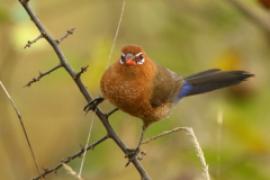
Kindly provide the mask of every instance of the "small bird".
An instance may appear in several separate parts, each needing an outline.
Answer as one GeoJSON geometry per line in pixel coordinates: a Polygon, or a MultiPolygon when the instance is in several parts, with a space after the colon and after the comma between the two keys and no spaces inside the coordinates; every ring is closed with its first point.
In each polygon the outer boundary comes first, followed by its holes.
{"type": "Polygon", "coordinates": [[[270,7],[270,0],[256,0],[259,1],[257,2],[261,4],[260,5],[266,9],[268,9],[269,11],[270,7]]]}
{"type": "Polygon", "coordinates": [[[254,75],[245,71],[238,70],[232,71],[223,71],[219,69],[212,69],[197,73],[184,78],[172,71],[155,63],[146,53],[142,48],[136,45],[127,45],[122,48],[122,52],[120,58],[105,71],[100,84],[102,93],[105,99],[107,99],[118,108],[131,115],[142,119],[143,123],[142,132],[139,143],[136,149],[138,151],[143,139],[143,135],[146,128],[151,124],[160,120],[168,115],[173,105],[174,105],[182,99],[186,97],[211,91],[240,83],[240,82],[254,75]]]}

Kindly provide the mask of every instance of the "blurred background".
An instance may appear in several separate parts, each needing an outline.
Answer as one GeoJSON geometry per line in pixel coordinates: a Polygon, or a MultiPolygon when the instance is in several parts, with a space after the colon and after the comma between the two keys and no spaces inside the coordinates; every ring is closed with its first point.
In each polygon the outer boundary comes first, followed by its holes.
{"type": "MultiPolygon", "coordinates": [[[[111,62],[118,59],[122,45],[131,44],[141,45],[152,59],[161,64],[184,76],[210,68],[241,69],[255,73],[256,77],[236,87],[204,95],[196,96],[185,99],[180,102],[169,117],[151,126],[146,133],[146,138],[178,126],[189,126],[193,128],[204,151],[212,179],[221,180],[270,180],[270,142],[269,138],[270,124],[270,70],[270,34],[226,0],[221,1],[205,0],[137,0],[139,1],[127,0],[122,23],[111,62]],[[223,121],[217,121],[221,117],[223,121]]],[[[24,87],[32,78],[56,65],[58,61],[51,47],[42,39],[28,49],[24,49],[25,43],[40,35],[18,2],[14,0],[0,0],[0,79],[5,84],[21,111],[39,163],[44,168],[51,168],[66,157],[78,151],[86,140],[91,120],[94,120],[91,142],[103,136],[105,131],[98,119],[91,112],[86,116],[82,110],[86,102],[71,79],[63,69],[54,72],[29,88],[24,87]]],[[[109,53],[121,11],[122,1],[86,0],[77,1],[65,0],[47,0],[45,1],[31,1],[31,5],[44,24],[55,37],[61,37],[68,28],[76,27],[75,34],[64,41],[61,46],[71,65],[79,71],[81,66],[89,65],[89,69],[82,77],[93,97],[101,95],[99,85],[100,78],[107,66],[109,53]]],[[[146,169],[155,180],[193,180],[202,179],[202,169],[189,136],[182,131],[162,138],[142,147],[147,154],[143,161],[146,169]]],[[[30,179],[37,175],[19,123],[15,114],[2,90],[0,91],[0,179],[15,180],[30,179]]],[[[125,168],[126,160],[117,146],[109,140],[87,153],[87,157],[83,175],[84,179],[103,180],[135,180],[140,178],[133,165],[125,168]]],[[[125,143],[134,148],[139,138],[141,121],[120,111],[112,116],[110,121],[125,143]]],[[[74,179],[64,169],[55,174],[50,175],[47,179],[74,179]]],[[[245,3],[254,10],[261,10],[267,7],[254,0],[246,0],[245,3]]],[[[69,164],[76,172],[79,168],[80,158],[69,164]]],[[[100,107],[106,112],[114,107],[106,101],[100,107]]]]}

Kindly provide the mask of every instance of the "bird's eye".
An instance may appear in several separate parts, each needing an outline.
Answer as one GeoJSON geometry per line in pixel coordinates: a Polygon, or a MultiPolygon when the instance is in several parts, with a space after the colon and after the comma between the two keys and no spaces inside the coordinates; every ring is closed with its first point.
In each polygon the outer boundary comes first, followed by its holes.
{"type": "Polygon", "coordinates": [[[120,62],[119,60],[120,64],[124,64],[125,60],[125,54],[122,54],[120,58],[120,62]]]}
{"type": "Polygon", "coordinates": [[[135,60],[137,64],[143,64],[144,62],[144,58],[142,53],[138,53],[135,57],[135,60]]]}

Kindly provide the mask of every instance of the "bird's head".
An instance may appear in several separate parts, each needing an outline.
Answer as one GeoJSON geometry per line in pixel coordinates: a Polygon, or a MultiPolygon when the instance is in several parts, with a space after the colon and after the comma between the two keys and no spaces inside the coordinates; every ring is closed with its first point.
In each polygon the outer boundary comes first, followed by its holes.
{"type": "Polygon", "coordinates": [[[144,64],[146,60],[146,55],[142,48],[138,46],[134,45],[127,45],[122,48],[121,55],[119,61],[119,62],[121,65],[132,66],[139,66],[144,64]]]}

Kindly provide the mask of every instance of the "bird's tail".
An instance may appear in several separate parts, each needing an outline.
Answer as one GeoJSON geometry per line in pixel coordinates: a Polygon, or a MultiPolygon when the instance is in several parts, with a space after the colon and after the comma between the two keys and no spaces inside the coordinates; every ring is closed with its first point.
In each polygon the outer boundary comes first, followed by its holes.
{"type": "Polygon", "coordinates": [[[254,76],[254,75],[245,71],[238,70],[230,71],[223,71],[219,69],[212,69],[205,71],[186,77],[178,95],[179,100],[180,99],[187,96],[194,95],[211,91],[240,83],[240,82],[245,80],[250,77],[254,76]]]}

